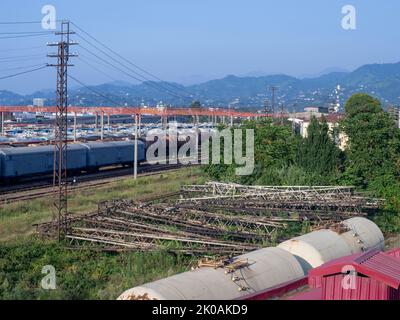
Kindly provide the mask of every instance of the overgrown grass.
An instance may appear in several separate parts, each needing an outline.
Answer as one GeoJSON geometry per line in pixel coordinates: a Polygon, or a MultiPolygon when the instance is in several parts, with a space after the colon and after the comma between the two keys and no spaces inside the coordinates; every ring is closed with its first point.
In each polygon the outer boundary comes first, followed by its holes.
{"type": "Polygon", "coordinates": [[[173,255],[163,251],[143,253],[138,252],[132,253],[110,253],[98,252],[88,249],[76,251],[66,249],[55,243],[45,243],[32,238],[30,242],[25,241],[0,246],[0,300],[11,299],[23,300],[28,299],[69,299],[115,299],[124,291],[132,287],[169,276],[181,272],[186,271],[191,260],[187,256],[173,255]],[[56,290],[44,290],[41,286],[41,281],[46,274],[42,274],[42,267],[51,265],[55,267],[56,283],[56,290]]]}
{"type": "MultiPolygon", "coordinates": [[[[126,289],[175,274],[187,270],[192,261],[188,256],[176,255],[163,251],[142,253],[138,252],[128,253],[106,253],[85,249],[77,251],[67,249],[57,243],[51,242],[44,242],[35,237],[33,224],[51,220],[53,213],[53,199],[46,198],[7,205],[0,208],[0,300],[5,299],[115,299],[126,289]],[[41,280],[45,275],[40,272],[45,265],[54,265],[56,272],[57,290],[45,290],[41,288],[41,280]]],[[[69,199],[69,212],[77,214],[95,211],[99,201],[114,199],[139,199],[178,191],[183,184],[204,183],[207,178],[199,168],[186,168],[175,172],[140,178],[135,182],[131,177],[94,190],[90,190],[71,195],[69,199]]],[[[277,232],[272,240],[264,245],[276,245],[280,237],[287,238],[309,232],[309,224],[289,223],[287,229],[277,232]]],[[[386,215],[381,215],[374,220],[381,225],[397,225],[386,215]]]]}
{"type": "MultiPolygon", "coordinates": [[[[129,178],[113,183],[97,189],[81,191],[78,193],[70,195],[68,204],[70,213],[75,214],[87,213],[96,210],[98,202],[103,200],[120,199],[135,199],[139,200],[151,196],[161,195],[172,192],[178,191],[183,184],[198,183],[204,182],[200,168],[184,168],[174,172],[144,177],[139,177],[137,181],[129,178]]],[[[0,208],[0,243],[9,242],[20,240],[33,234],[35,230],[33,224],[45,222],[51,220],[54,213],[53,198],[45,198],[5,205],[0,208]]]]}
{"type": "MultiPolygon", "coordinates": [[[[115,299],[125,290],[135,286],[169,276],[186,270],[192,260],[186,256],[176,255],[163,251],[143,253],[138,252],[130,253],[110,253],[98,252],[88,249],[76,251],[65,248],[57,243],[40,241],[34,234],[35,230],[33,224],[50,221],[53,215],[53,200],[51,197],[6,205],[0,208],[0,299],[115,299]],[[53,265],[56,270],[57,290],[45,290],[41,288],[41,280],[45,275],[40,272],[45,265],[53,265]]],[[[183,184],[198,183],[204,183],[200,168],[185,168],[178,171],[153,176],[141,177],[136,181],[129,178],[110,184],[98,189],[85,191],[75,194],[71,194],[69,198],[69,213],[80,214],[96,210],[99,201],[114,199],[135,199],[139,200],[150,197],[178,191],[183,184]]]]}

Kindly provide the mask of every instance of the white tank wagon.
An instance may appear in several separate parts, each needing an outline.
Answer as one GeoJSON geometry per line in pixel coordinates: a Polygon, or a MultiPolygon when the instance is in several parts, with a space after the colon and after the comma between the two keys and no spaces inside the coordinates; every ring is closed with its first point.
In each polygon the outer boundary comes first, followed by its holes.
{"type": "Polygon", "coordinates": [[[121,295],[118,299],[123,300],[140,300],[144,299],[167,300],[207,300],[234,299],[255,292],[303,277],[304,273],[300,264],[291,254],[284,250],[275,247],[271,247],[256,251],[237,257],[236,261],[247,261],[250,266],[228,273],[222,268],[204,267],[191,271],[183,273],[128,290],[121,295]],[[235,281],[234,277],[242,279],[235,281]]]}
{"type": "Polygon", "coordinates": [[[335,231],[331,230],[319,230],[281,243],[278,247],[287,251],[293,254],[303,267],[305,273],[307,274],[310,269],[315,268],[334,259],[375,248],[384,249],[384,237],[377,225],[368,219],[356,217],[345,221],[341,224],[345,229],[335,231]]]}
{"type": "Polygon", "coordinates": [[[119,296],[118,300],[203,300],[231,300],[299,279],[307,274],[309,270],[333,259],[374,248],[383,248],[384,235],[373,222],[364,218],[354,218],[343,222],[346,230],[320,230],[285,242],[276,247],[272,247],[259,250],[237,257],[234,261],[248,261],[249,265],[234,272],[227,274],[225,268],[204,267],[129,289],[119,296]]]}

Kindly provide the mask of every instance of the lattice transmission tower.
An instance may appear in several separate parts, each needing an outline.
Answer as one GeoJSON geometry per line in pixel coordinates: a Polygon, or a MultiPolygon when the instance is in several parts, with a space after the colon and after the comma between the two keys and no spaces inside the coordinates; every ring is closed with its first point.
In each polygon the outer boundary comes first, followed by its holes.
{"type": "Polygon", "coordinates": [[[48,43],[47,45],[51,47],[57,47],[58,52],[46,55],[49,57],[57,58],[57,64],[49,64],[49,66],[56,67],[57,73],[56,104],[56,110],[54,146],[54,161],[53,184],[57,191],[57,193],[54,205],[56,209],[56,216],[54,217],[57,222],[58,234],[59,241],[68,233],[68,208],[67,204],[68,196],[67,165],[67,154],[68,108],[68,67],[73,66],[68,63],[70,57],[74,57],[78,56],[69,52],[70,45],[77,45],[77,42],[70,41],[70,35],[75,33],[70,30],[70,21],[61,21],[61,31],[54,33],[60,36],[60,42],[48,43]]]}

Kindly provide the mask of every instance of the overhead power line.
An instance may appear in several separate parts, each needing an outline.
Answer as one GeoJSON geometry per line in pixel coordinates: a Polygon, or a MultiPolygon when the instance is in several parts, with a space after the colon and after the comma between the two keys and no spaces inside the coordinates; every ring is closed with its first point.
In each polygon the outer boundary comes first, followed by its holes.
{"type": "Polygon", "coordinates": [[[0,35],[20,35],[29,34],[27,35],[34,34],[45,34],[43,33],[51,34],[55,32],[50,31],[34,31],[36,32],[28,31],[20,31],[18,32],[0,32],[0,35]]]}
{"type": "Polygon", "coordinates": [[[108,74],[100,69],[96,67],[85,59],[83,58],[81,53],[79,58],[78,56],[78,60],[82,61],[85,64],[99,73],[103,74],[105,76],[110,79],[114,81],[118,81],[118,80],[108,74]]]}
{"type": "Polygon", "coordinates": [[[41,21],[10,21],[6,22],[0,22],[0,25],[9,25],[26,24],[38,24],[43,22],[41,21]]]}
{"type": "Polygon", "coordinates": [[[105,44],[94,37],[80,27],[75,24],[75,23],[71,22],[75,27],[93,40],[99,44],[127,63],[141,71],[149,76],[154,78],[159,81],[166,84],[168,86],[175,90],[178,90],[184,92],[191,97],[194,95],[188,91],[187,90],[177,86],[171,84],[163,80],[152,73],[148,71],[129,60],[124,57],[114,50],[109,47],[105,44]]]}
{"type": "Polygon", "coordinates": [[[9,71],[25,69],[38,67],[41,66],[42,66],[46,63],[42,63],[38,64],[26,66],[23,66],[11,68],[4,69],[0,69],[0,72],[9,71]]]}
{"type": "Polygon", "coordinates": [[[149,82],[144,82],[144,80],[138,77],[133,75],[125,70],[124,70],[112,63],[103,58],[95,53],[89,49],[85,47],[80,44],[80,48],[84,49],[86,51],[108,65],[123,73],[129,77],[150,87],[159,91],[163,91],[164,93],[168,92],[167,93],[177,98],[182,99],[186,99],[185,98],[168,90],[159,87],[156,83],[151,81],[149,82]]]}
{"type": "Polygon", "coordinates": [[[0,57],[0,60],[7,60],[11,59],[12,60],[22,58],[29,58],[40,57],[38,56],[43,57],[43,55],[39,54],[36,54],[32,55],[26,55],[12,56],[4,57],[0,57]]]}
{"type": "Polygon", "coordinates": [[[47,68],[47,64],[41,67],[29,70],[28,70],[21,72],[9,75],[1,77],[0,76],[0,80],[2,80],[10,78],[17,77],[17,76],[25,74],[30,73],[41,70],[45,68],[47,68]]]}
{"type": "MultiPolygon", "coordinates": [[[[41,20],[39,21],[0,21],[0,25],[18,25],[35,24],[41,24],[44,22],[41,20]]],[[[56,20],[56,22],[61,22],[64,20],[56,20]]]]}
{"type": "Polygon", "coordinates": [[[101,97],[107,100],[113,104],[118,105],[120,105],[121,104],[116,101],[115,101],[104,95],[96,90],[95,90],[87,85],[81,81],[74,77],[69,74],[68,75],[69,79],[70,78],[88,90],[101,97]]]}
{"type": "Polygon", "coordinates": [[[23,38],[34,37],[43,36],[47,35],[45,36],[52,34],[48,32],[44,32],[42,33],[32,34],[18,35],[12,36],[8,36],[0,37],[0,39],[8,39],[23,38]]]}
{"type": "MultiPolygon", "coordinates": [[[[113,61],[117,63],[130,72],[128,73],[119,69],[119,71],[123,72],[134,79],[140,82],[142,82],[146,85],[150,86],[154,89],[161,91],[165,91],[164,92],[181,99],[185,99],[187,98],[183,96],[167,88],[166,88],[162,85],[153,81],[152,80],[147,78],[120,61],[115,58],[91,42],[81,35],[77,34],[82,40],[86,42],[94,48],[99,51],[113,61]],[[131,76],[133,75],[131,73],[135,74],[135,76],[131,76]]],[[[105,62],[107,60],[101,59],[105,62]]],[[[81,47],[83,48],[82,44],[81,47]]],[[[115,68],[114,64],[113,67],[115,68]]]]}
{"type": "Polygon", "coordinates": [[[14,62],[27,61],[38,60],[43,58],[43,56],[39,56],[35,57],[31,57],[15,59],[4,60],[0,60],[0,63],[9,63],[14,62]]]}
{"type": "Polygon", "coordinates": [[[34,47],[30,47],[16,48],[0,50],[0,52],[8,52],[19,51],[23,51],[35,49],[40,49],[38,48],[42,49],[45,47],[43,46],[32,46],[34,47]]]}
{"type": "Polygon", "coordinates": [[[104,63],[112,67],[130,77],[139,82],[142,82],[143,80],[131,75],[131,74],[122,69],[108,61],[95,53],[89,49],[84,46],[80,45],[80,48],[84,49],[84,50],[98,59],[104,63]]]}

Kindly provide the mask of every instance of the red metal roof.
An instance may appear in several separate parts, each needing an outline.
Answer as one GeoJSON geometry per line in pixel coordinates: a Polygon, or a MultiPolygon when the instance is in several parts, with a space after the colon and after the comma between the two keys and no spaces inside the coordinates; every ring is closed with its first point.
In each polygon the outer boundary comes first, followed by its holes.
{"type": "Polygon", "coordinates": [[[318,300],[322,300],[322,296],[323,296],[322,292],[322,288],[318,288],[316,289],[315,289],[297,294],[288,298],[287,300],[296,300],[305,301],[310,300],[314,301],[318,300]]]}
{"type": "MultiPolygon", "coordinates": [[[[293,116],[289,113],[278,113],[274,114],[249,112],[233,110],[229,108],[206,107],[202,108],[166,108],[164,109],[152,107],[137,107],[139,106],[123,107],[95,106],[84,107],[68,106],[68,113],[97,114],[102,114],[137,115],[160,116],[191,116],[195,115],[202,116],[229,116],[247,118],[253,118],[257,117],[264,118],[280,118],[282,115],[285,119],[293,116]]],[[[34,112],[49,113],[56,113],[56,107],[54,106],[43,107],[31,106],[8,106],[0,105],[0,112],[9,112],[7,113],[21,112],[36,113],[34,112]]],[[[344,118],[345,114],[328,114],[324,116],[328,122],[336,122],[344,118]]],[[[302,119],[309,119],[310,115],[306,113],[304,115],[298,114],[295,117],[302,119]]]]}
{"type": "Polygon", "coordinates": [[[245,296],[236,300],[265,300],[282,296],[283,295],[307,285],[307,281],[308,279],[306,275],[304,277],[275,286],[271,288],[268,288],[262,291],[250,294],[245,296]]]}
{"type": "Polygon", "coordinates": [[[391,250],[387,252],[387,254],[399,259],[400,259],[400,248],[396,248],[396,249],[391,250]]]}
{"type": "Polygon", "coordinates": [[[357,254],[337,259],[330,262],[310,271],[309,277],[320,277],[342,273],[343,266],[353,266],[356,272],[377,280],[395,289],[400,289],[400,259],[392,255],[376,250],[372,250],[363,254],[357,254]]]}
{"type": "MultiPolygon", "coordinates": [[[[68,106],[68,113],[97,114],[109,114],[132,115],[140,114],[141,115],[164,116],[191,116],[195,115],[202,116],[223,116],[246,117],[279,117],[278,113],[274,115],[270,114],[238,111],[227,108],[163,108],[165,109],[151,107],[147,108],[141,107],[119,107],[97,106],[82,107],[72,106],[68,106]]],[[[54,106],[45,107],[27,106],[0,106],[0,112],[26,112],[33,113],[37,112],[46,113],[56,113],[56,107],[54,106]]]]}

